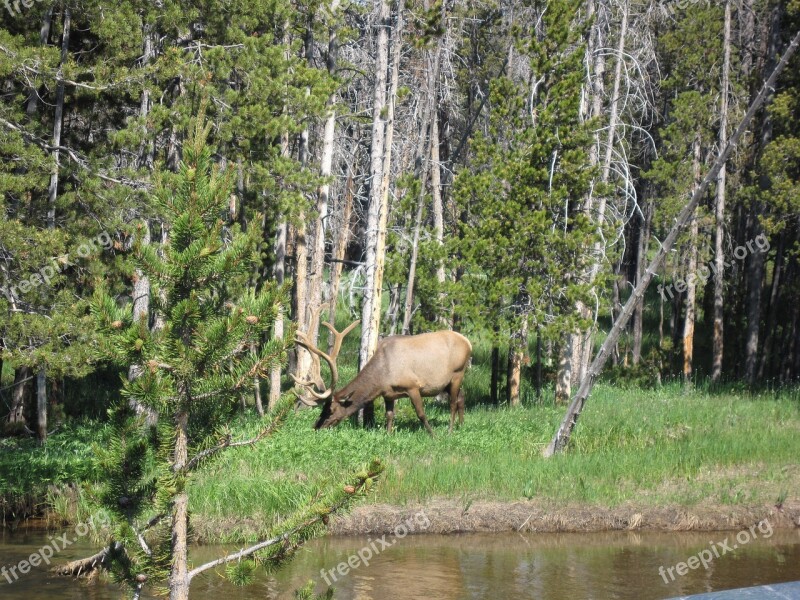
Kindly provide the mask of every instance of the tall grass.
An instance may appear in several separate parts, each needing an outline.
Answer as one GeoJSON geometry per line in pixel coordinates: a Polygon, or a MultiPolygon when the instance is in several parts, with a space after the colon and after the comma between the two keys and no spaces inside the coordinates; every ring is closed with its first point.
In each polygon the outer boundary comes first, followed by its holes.
{"type": "MultiPolygon", "coordinates": [[[[409,402],[399,401],[393,435],[387,435],[382,429],[362,430],[345,423],[332,430],[313,431],[314,410],[299,412],[278,435],[255,447],[229,452],[196,476],[192,484],[194,514],[232,523],[242,517],[269,524],[288,509],[306,500],[318,488],[336,480],[337,475],[375,456],[382,456],[389,465],[372,501],[400,505],[444,497],[462,499],[466,504],[477,499],[502,501],[532,499],[562,504],[576,502],[614,506],[622,503],[690,505],[702,502],[729,504],[774,502],[797,488],[800,472],[796,459],[800,452],[800,402],[783,396],[745,397],[733,394],[715,396],[700,392],[685,393],[678,387],[644,392],[599,385],[586,406],[569,452],[545,461],[540,454],[561,418],[564,408],[546,404],[513,409],[481,407],[470,410],[464,426],[448,436],[449,408],[428,403],[427,413],[437,435],[432,439],[421,427],[409,402]]],[[[256,423],[244,419],[235,426],[241,436],[254,431],[256,423]]]]}

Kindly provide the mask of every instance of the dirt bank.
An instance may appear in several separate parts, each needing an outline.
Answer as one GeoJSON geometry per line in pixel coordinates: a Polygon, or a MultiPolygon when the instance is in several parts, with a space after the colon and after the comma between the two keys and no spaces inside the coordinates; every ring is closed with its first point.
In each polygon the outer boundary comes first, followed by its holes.
{"type": "Polygon", "coordinates": [[[698,505],[690,507],[649,507],[629,505],[610,508],[583,505],[547,506],[535,501],[517,502],[475,502],[469,505],[453,500],[438,500],[414,506],[364,505],[358,507],[348,515],[336,518],[331,522],[330,531],[335,535],[380,534],[392,532],[397,525],[423,510],[431,524],[425,532],[444,534],[471,532],[591,532],[615,530],[687,531],[738,530],[768,518],[773,528],[800,528],[800,502],[785,503],[780,506],[754,506],[698,505]]]}

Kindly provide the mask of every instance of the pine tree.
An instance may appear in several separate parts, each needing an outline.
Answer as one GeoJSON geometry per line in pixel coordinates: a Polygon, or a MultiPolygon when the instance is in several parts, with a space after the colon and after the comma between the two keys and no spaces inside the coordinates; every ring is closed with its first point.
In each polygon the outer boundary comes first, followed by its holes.
{"type": "MultiPolygon", "coordinates": [[[[256,292],[245,287],[253,269],[260,232],[256,226],[243,233],[237,224],[227,228],[222,219],[230,195],[233,169],[223,171],[212,162],[212,150],[206,141],[212,126],[205,124],[202,110],[184,146],[184,159],[177,174],[158,172],[153,200],[157,212],[169,228],[168,242],[159,254],[153,246],[141,244],[136,250],[138,269],[150,279],[155,309],[162,316],[165,327],[151,331],[145,320],[133,321],[131,304],[120,305],[107,293],[97,292],[91,309],[102,336],[102,356],[120,365],[142,364],[141,376],[123,382],[123,396],[156,412],[159,424],[151,431],[137,420],[126,401],[112,412],[117,431],[109,447],[97,450],[106,483],[99,499],[115,522],[112,540],[102,557],[117,577],[133,584],[147,580],[160,584],[167,580],[171,598],[186,599],[192,576],[218,564],[214,562],[188,571],[189,514],[187,485],[193,469],[226,448],[252,444],[273,432],[287,416],[292,401],[284,398],[256,437],[236,443],[225,426],[242,390],[251,385],[254,377],[267,374],[274,365],[285,362],[288,338],[274,338],[258,347],[254,342],[266,339],[288,290],[267,282],[256,292]]],[[[273,541],[239,554],[242,559],[260,550],[271,559],[282,559],[319,528],[328,513],[343,506],[368,487],[381,468],[377,465],[352,479],[349,487],[335,489],[285,521],[273,541]]],[[[228,572],[234,581],[244,581],[251,569],[245,560],[228,572]]]]}
{"type": "MultiPolygon", "coordinates": [[[[578,276],[587,270],[590,250],[598,235],[581,208],[581,199],[587,194],[594,171],[587,167],[591,122],[580,122],[579,106],[584,54],[580,27],[574,28],[578,3],[564,0],[541,7],[541,29],[524,38],[520,32],[514,48],[528,57],[531,81],[537,81],[532,96],[530,87],[504,75],[493,80],[490,86],[488,135],[476,134],[471,146],[471,169],[460,171],[455,183],[455,194],[470,217],[462,225],[463,238],[459,246],[465,272],[456,292],[462,297],[461,314],[513,338],[511,347],[513,379],[518,381],[519,363],[527,349],[527,327],[532,325],[548,336],[576,329],[578,322],[573,303],[580,299],[587,303],[589,286],[578,276]]],[[[512,393],[511,403],[519,401],[512,393]]]]}

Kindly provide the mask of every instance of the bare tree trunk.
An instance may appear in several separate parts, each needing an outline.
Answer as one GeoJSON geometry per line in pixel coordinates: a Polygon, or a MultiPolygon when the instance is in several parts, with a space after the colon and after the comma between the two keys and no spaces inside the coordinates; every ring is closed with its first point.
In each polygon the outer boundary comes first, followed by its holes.
{"type": "Polygon", "coordinates": [[[386,127],[388,112],[386,93],[386,85],[388,65],[389,41],[388,31],[391,26],[388,0],[379,0],[376,26],[376,52],[370,170],[370,193],[366,235],[365,293],[363,305],[359,368],[363,368],[377,347],[379,323],[373,322],[374,313],[380,310],[380,296],[379,292],[382,283],[378,276],[378,266],[379,230],[382,212],[386,212],[388,207],[383,205],[382,184],[382,174],[384,163],[384,151],[386,127]]]}
{"type": "Polygon", "coordinates": [[[47,397],[46,374],[44,367],[40,367],[37,373],[37,436],[40,445],[45,443],[47,439],[47,397]]]}
{"type": "MultiPolygon", "coordinates": [[[[773,356],[773,350],[774,340],[776,336],[777,317],[777,313],[779,309],[779,298],[783,276],[784,266],[784,235],[783,231],[780,235],[773,268],[769,303],[767,307],[767,320],[765,328],[765,335],[759,365],[757,377],[761,379],[768,375],[767,366],[773,356]]],[[[779,373],[779,369],[777,369],[775,374],[779,373]]]]}
{"type": "MultiPolygon", "coordinates": [[[[149,279],[138,267],[134,272],[133,293],[133,321],[137,323],[144,322],[144,327],[149,327],[149,302],[151,289],[149,279]]],[[[157,424],[158,414],[153,410],[134,399],[130,399],[130,405],[137,415],[144,417],[147,424],[151,426],[157,424]]],[[[150,222],[143,220],[139,229],[141,238],[141,244],[148,245],[151,241],[151,235],[150,222]]],[[[132,381],[141,375],[143,365],[133,364],[128,367],[128,380],[132,381]]]]}
{"type": "Polygon", "coordinates": [[[360,357],[361,367],[367,362],[376,349],[380,330],[380,320],[382,304],[382,289],[385,260],[385,241],[388,216],[388,200],[394,126],[394,110],[399,74],[399,66],[402,44],[404,0],[399,0],[397,7],[397,23],[393,30],[392,43],[392,59],[390,88],[387,99],[385,83],[388,60],[388,28],[391,24],[387,0],[381,0],[379,6],[376,70],[375,97],[373,109],[373,145],[371,173],[373,178],[370,191],[370,203],[367,238],[367,286],[362,323],[362,335],[360,357]],[[375,145],[381,152],[377,154],[375,145]],[[372,235],[372,225],[376,228],[372,235]]]}
{"type": "Polygon", "coordinates": [[[523,361],[527,353],[527,341],[528,325],[526,317],[520,326],[519,330],[513,335],[509,346],[507,382],[507,398],[509,406],[520,406],[521,371],[523,361]]]}
{"type": "Polygon", "coordinates": [[[493,341],[491,352],[491,372],[490,395],[490,400],[492,405],[497,406],[499,397],[499,388],[500,354],[500,349],[497,341],[493,341]]]}
{"type": "Polygon", "coordinates": [[[408,279],[404,309],[404,317],[402,329],[402,334],[408,334],[413,312],[413,298],[421,228],[422,224],[426,185],[429,171],[431,167],[429,159],[431,155],[432,137],[428,137],[428,130],[432,131],[433,123],[436,119],[435,99],[439,68],[439,54],[428,52],[427,60],[428,64],[427,74],[423,92],[424,102],[420,122],[421,123],[416,154],[416,174],[420,184],[417,209],[414,224],[414,229],[408,279]]]}
{"type": "MultiPolygon", "coordinates": [[[[285,278],[285,266],[287,239],[287,223],[284,217],[277,227],[274,246],[275,261],[273,271],[273,275],[277,285],[283,285],[285,278]]],[[[278,364],[272,367],[270,375],[270,387],[268,401],[268,410],[272,410],[279,401],[281,394],[281,368],[278,364]]],[[[284,335],[284,308],[281,306],[273,326],[273,339],[282,339],[284,335]]],[[[289,140],[288,133],[284,132],[281,137],[281,156],[288,157],[289,153],[289,140]]]]}
{"type": "MultiPolygon", "coordinates": [[[[746,379],[750,385],[755,384],[757,373],[763,281],[765,268],[765,255],[761,251],[749,254],[746,273],[747,289],[747,327],[745,343],[745,367],[746,379]]],[[[768,65],[774,64],[775,59],[778,55],[778,46],[780,41],[782,4],[778,3],[771,8],[768,44],[766,59],[768,65]]],[[[755,202],[750,211],[748,230],[752,240],[764,233],[760,220],[762,209],[759,202],[755,202]]],[[[760,138],[757,152],[761,155],[773,137],[772,119],[767,111],[760,129],[760,138]]],[[[768,178],[762,173],[759,179],[759,185],[762,190],[767,189],[770,184],[768,178]]]]}
{"type": "MultiPolygon", "coordinates": [[[[650,203],[644,207],[644,216],[639,234],[636,264],[636,284],[640,281],[646,262],[646,255],[649,244],[650,228],[654,206],[650,203]]],[[[632,361],[634,365],[638,365],[641,359],[642,349],[644,301],[636,307],[633,318],[633,338],[632,361]]]]}
{"type": "MultiPolygon", "coordinates": [[[[718,178],[715,208],[715,255],[713,327],[711,382],[717,383],[721,378],[724,347],[724,226],[726,182],[726,165],[722,164],[718,178]]],[[[725,0],[724,35],[723,41],[724,49],[720,110],[719,141],[720,148],[727,144],[728,106],[731,41],[731,13],[730,0],[725,0]]]]}
{"type": "MultiPolygon", "coordinates": [[[[693,348],[696,313],[697,264],[698,256],[698,229],[697,214],[691,217],[687,266],[685,312],[684,326],[682,338],[683,356],[683,379],[685,385],[691,385],[693,370],[693,348]]],[[[700,186],[701,147],[699,133],[695,138],[693,145],[693,193],[700,186]]]]}
{"type": "MultiPolygon", "coordinates": [[[[52,22],[53,9],[52,5],[45,13],[43,18],[42,25],[40,29],[40,37],[39,41],[41,46],[46,46],[49,39],[52,22]]],[[[39,96],[37,88],[31,86],[30,93],[26,106],[26,113],[29,119],[31,119],[37,114],[39,96]]]]}
{"type": "MultiPolygon", "coordinates": [[[[441,247],[444,242],[444,228],[443,203],[441,185],[441,170],[439,151],[439,136],[438,117],[435,105],[431,123],[431,154],[430,176],[432,196],[434,234],[437,244],[441,247]]],[[[436,273],[437,281],[441,285],[445,283],[446,277],[444,263],[441,259],[438,263],[436,273]]]]}
{"type": "MultiPolygon", "coordinates": [[[[185,487],[174,496],[172,510],[172,561],[169,582],[170,600],[189,600],[188,553],[188,494],[185,487]]],[[[189,414],[184,410],[176,418],[176,437],[173,469],[178,472],[185,468],[188,462],[188,439],[187,434],[189,414]]]]}
{"type": "Polygon", "coordinates": [[[410,262],[404,307],[404,315],[402,327],[402,335],[409,335],[411,320],[413,313],[413,298],[420,234],[422,223],[424,195],[424,184],[418,202],[414,225],[414,229],[410,262]]]}
{"type": "MultiPolygon", "coordinates": [[[[46,223],[48,229],[55,228],[56,201],[57,201],[60,165],[59,160],[63,119],[65,88],[63,80],[59,80],[56,93],[55,112],[52,141],[52,163],[48,195],[48,205],[46,223]]],[[[61,49],[61,55],[58,74],[61,76],[68,54],[71,23],[71,13],[69,8],[65,8],[63,18],[63,31],[61,49]]]]}
{"type": "Polygon", "coordinates": [[[555,386],[555,400],[556,404],[562,404],[568,402],[571,396],[571,390],[573,362],[574,355],[573,348],[574,341],[576,337],[574,333],[570,333],[563,336],[562,344],[559,350],[559,363],[557,371],[555,386]]]}
{"type": "Polygon", "coordinates": [[[27,382],[30,376],[30,368],[26,366],[16,367],[14,374],[14,380],[11,395],[11,405],[8,420],[9,423],[20,423],[27,426],[27,422],[25,416],[25,403],[27,386],[27,382]]]}
{"type": "MultiPolygon", "coordinates": [[[[316,210],[317,214],[311,248],[311,255],[308,292],[308,307],[312,313],[322,305],[323,299],[324,272],[325,262],[325,240],[328,227],[328,218],[330,187],[329,180],[332,170],[336,121],[336,96],[334,92],[328,100],[328,113],[324,128],[320,172],[323,181],[318,191],[316,210]]],[[[335,75],[337,54],[337,35],[336,26],[334,21],[340,0],[332,0],[329,6],[329,13],[330,17],[327,59],[327,70],[331,76],[335,75]]],[[[313,344],[317,345],[319,328],[314,328],[309,334],[313,344]]],[[[331,314],[330,318],[333,323],[336,315],[331,314]]]]}

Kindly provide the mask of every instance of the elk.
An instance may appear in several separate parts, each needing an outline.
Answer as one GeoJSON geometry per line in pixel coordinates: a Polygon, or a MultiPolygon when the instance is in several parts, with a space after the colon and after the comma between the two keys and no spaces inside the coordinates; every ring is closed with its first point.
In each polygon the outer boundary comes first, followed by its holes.
{"type": "MultiPolygon", "coordinates": [[[[409,336],[401,335],[387,337],[380,341],[374,355],[352,381],[338,391],[334,391],[338,381],[336,361],[343,337],[360,322],[356,321],[340,333],[328,322],[321,323],[334,334],[334,343],[330,355],[315,346],[304,333],[298,332],[295,341],[314,355],[318,363],[320,357],[330,366],[331,385],[321,393],[313,388],[321,388],[318,368],[311,370],[314,374],[309,381],[294,380],[319,401],[324,401],[322,412],[315,425],[315,429],[333,427],[379,396],[383,397],[386,408],[386,429],[391,434],[394,417],[395,400],[404,397],[410,398],[418,417],[431,436],[433,431],[425,415],[422,398],[435,396],[444,391],[449,394],[451,416],[449,431],[452,432],[457,412],[463,425],[464,399],[461,385],[472,354],[472,347],[467,337],[452,331],[440,331],[409,336]]],[[[305,404],[311,404],[308,400],[298,396],[305,404]]]]}

